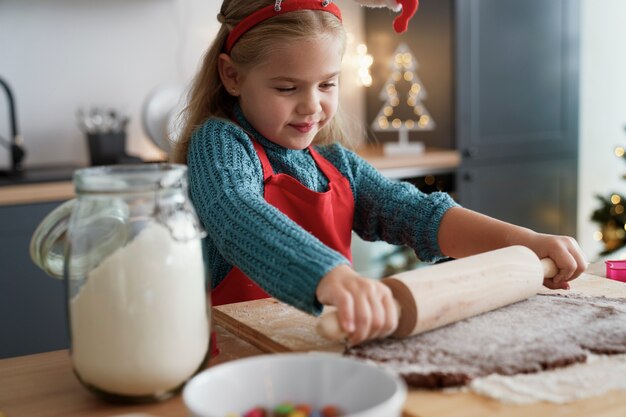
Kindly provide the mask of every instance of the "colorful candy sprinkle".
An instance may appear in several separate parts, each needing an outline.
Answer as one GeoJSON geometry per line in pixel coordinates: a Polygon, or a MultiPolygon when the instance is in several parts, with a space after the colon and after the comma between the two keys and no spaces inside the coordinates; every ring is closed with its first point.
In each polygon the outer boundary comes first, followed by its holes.
{"type": "MultiPolygon", "coordinates": [[[[274,412],[275,416],[278,417],[288,416],[293,410],[294,412],[294,405],[291,403],[285,402],[287,403],[282,403],[275,407],[274,412]]],[[[309,416],[304,416],[307,417],[309,416]]]]}
{"type": "Polygon", "coordinates": [[[266,412],[263,408],[259,407],[257,407],[252,409],[245,413],[243,417],[266,417],[266,412]]]}
{"type": "Polygon", "coordinates": [[[343,415],[336,406],[331,405],[327,405],[320,409],[313,409],[309,404],[299,404],[295,405],[289,402],[285,402],[278,405],[271,411],[262,407],[256,407],[249,410],[242,415],[234,413],[229,413],[224,417],[340,417],[343,415]]]}
{"type": "Polygon", "coordinates": [[[335,406],[329,405],[322,408],[322,413],[323,417],[339,417],[340,415],[339,411],[338,410],[335,406]]]}

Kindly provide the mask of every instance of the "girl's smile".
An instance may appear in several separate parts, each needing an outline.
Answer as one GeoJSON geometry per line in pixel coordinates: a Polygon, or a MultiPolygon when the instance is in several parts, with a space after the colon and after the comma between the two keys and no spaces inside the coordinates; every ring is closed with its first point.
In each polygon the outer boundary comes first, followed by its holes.
{"type": "Polygon", "coordinates": [[[301,123],[299,124],[292,124],[288,125],[290,126],[302,133],[307,133],[309,132],[315,127],[316,123],[301,123]]]}

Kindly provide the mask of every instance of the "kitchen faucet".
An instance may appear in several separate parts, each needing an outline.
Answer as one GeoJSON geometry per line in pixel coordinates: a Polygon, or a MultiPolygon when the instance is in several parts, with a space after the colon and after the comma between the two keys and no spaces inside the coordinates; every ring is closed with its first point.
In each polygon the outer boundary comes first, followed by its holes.
{"type": "Polygon", "coordinates": [[[12,92],[7,82],[0,78],[0,86],[2,86],[6,94],[8,102],[10,127],[11,137],[8,141],[0,137],[0,143],[7,147],[10,151],[11,157],[11,169],[8,171],[0,171],[0,176],[12,176],[19,175],[22,170],[22,161],[26,155],[26,151],[23,147],[23,140],[19,132],[17,124],[14,100],[12,92]]]}

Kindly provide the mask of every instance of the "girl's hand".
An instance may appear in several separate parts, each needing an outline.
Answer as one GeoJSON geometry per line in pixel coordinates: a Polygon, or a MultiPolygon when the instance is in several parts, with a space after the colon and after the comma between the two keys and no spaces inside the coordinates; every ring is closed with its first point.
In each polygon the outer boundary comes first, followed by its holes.
{"type": "Polygon", "coordinates": [[[348,334],[348,343],[352,345],[358,344],[370,339],[383,338],[391,334],[396,329],[398,322],[398,314],[392,294],[388,287],[378,281],[362,277],[347,265],[341,265],[328,273],[321,279],[316,291],[317,298],[323,304],[336,306],[341,328],[348,334]]]}
{"type": "Polygon", "coordinates": [[[527,242],[523,244],[535,252],[540,259],[548,257],[553,260],[559,272],[552,278],[544,279],[544,286],[551,289],[569,289],[568,282],[578,277],[587,268],[587,263],[579,245],[576,240],[570,237],[544,234],[534,233],[527,242]]]}

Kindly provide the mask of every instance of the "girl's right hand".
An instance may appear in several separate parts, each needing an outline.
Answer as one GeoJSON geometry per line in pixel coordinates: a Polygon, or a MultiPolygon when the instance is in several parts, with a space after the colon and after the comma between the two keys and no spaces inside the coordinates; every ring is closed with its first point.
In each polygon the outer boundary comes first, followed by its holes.
{"type": "Polygon", "coordinates": [[[332,270],[321,279],[316,290],[316,297],[323,304],[336,306],[341,328],[348,334],[348,341],[349,345],[355,345],[371,339],[383,338],[393,333],[398,324],[398,312],[391,292],[388,287],[378,281],[363,277],[347,265],[341,265],[332,270]]]}

